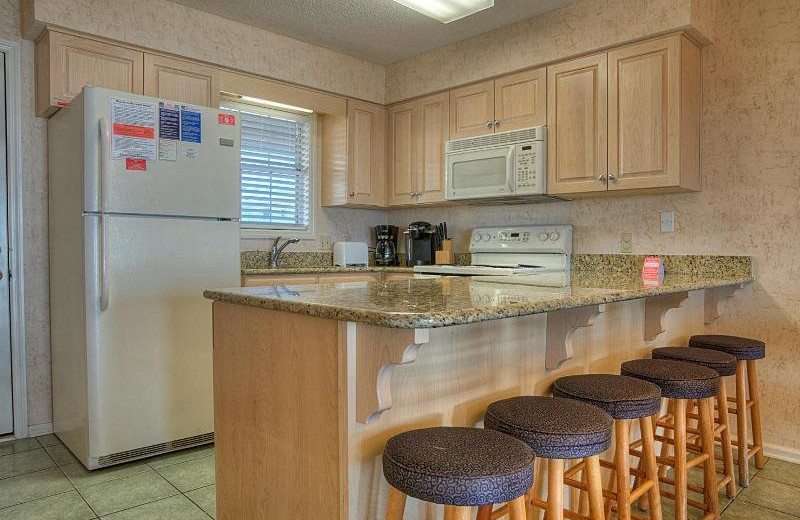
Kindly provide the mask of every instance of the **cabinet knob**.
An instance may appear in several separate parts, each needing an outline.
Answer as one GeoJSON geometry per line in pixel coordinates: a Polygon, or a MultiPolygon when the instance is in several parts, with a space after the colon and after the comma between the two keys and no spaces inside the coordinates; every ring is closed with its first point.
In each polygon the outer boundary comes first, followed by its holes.
{"type": "Polygon", "coordinates": [[[606,180],[606,176],[604,175],[600,175],[597,180],[602,182],[606,180]]]}
{"type": "Polygon", "coordinates": [[[610,173],[608,174],[608,178],[611,182],[612,181],[616,180],[616,176],[612,173],[610,173]]]}
{"type": "Polygon", "coordinates": [[[354,191],[350,191],[349,194],[350,197],[354,197],[355,193],[354,191]]]}
{"type": "Polygon", "coordinates": [[[487,121],[486,123],[486,127],[488,128],[492,128],[494,123],[491,121],[487,121]]]}

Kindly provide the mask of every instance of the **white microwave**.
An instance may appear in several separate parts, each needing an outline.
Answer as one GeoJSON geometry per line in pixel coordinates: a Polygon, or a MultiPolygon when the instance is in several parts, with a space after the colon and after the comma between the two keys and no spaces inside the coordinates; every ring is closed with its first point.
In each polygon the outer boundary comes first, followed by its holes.
{"type": "Polygon", "coordinates": [[[471,201],[511,201],[515,199],[526,202],[553,198],[546,196],[546,168],[547,160],[546,127],[540,126],[530,128],[475,137],[447,141],[445,150],[446,154],[446,187],[445,196],[446,200],[471,201]]]}

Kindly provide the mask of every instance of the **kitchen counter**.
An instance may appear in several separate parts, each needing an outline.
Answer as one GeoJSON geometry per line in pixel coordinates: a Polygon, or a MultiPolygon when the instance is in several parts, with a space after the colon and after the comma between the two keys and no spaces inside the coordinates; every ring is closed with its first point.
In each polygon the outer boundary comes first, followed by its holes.
{"type": "MultiPolygon", "coordinates": [[[[570,287],[556,288],[479,281],[469,277],[446,277],[377,282],[324,283],[309,285],[253,287],[208,290],[204,293],[207,298],[217,301],[324,318],[395,328],[434,328],[549,312],[556,310],[749,283],[753,281],[752,275],[738,274],[667,274],[661,286],[645,287],[639,274],[625,273],[604,274],[598,271],[574,271],[570,287]]],[[[411,270],[407,268],[360,268],[364,269],[411,270]]],[[[304,271],[293,268],[292,273],[304,271]]]]}
{"type": "Polygon", "coordinates": [[[241,276],[283,275],[310,274],[332,274],[384,272],[407,273],[412,273],[413,269],[409,267],[401,267],[397,266],[387,267],[376,266],[360,267],[320,266],[314,267],[286,267],[264,268],[245,268],[241,269],[241,276]]]}

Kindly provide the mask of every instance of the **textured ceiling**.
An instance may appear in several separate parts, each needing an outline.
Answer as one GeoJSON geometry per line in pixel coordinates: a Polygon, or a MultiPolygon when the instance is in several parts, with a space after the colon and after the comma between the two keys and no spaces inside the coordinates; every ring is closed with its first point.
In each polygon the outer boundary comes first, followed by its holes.
{"type": "Polygon", "coordinates": [[[578,0],[495,0],[494,7],[448,24],[443,24],[390,0],[172,0],[181,4],[288,36],[382,64],[389,64],[426,51],[475,36],[500,27],[573,3],[578,0]]]}

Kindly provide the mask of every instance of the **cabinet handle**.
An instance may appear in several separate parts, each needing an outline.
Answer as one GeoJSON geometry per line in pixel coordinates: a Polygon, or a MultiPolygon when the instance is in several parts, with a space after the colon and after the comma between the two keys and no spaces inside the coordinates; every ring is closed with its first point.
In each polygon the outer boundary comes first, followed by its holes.
{"type": "Polygon", "coordinates": [[[350,191],[349,194],[350,197],[354,197],[355,193],[354,191],[350,191]]]}
{"type": "Polygon", "coordinates": [[[602,182],[606,180],[606,176],[604,175],[600,175],[597,180],[602,182]]]}
{"type": "Polygon", "coordinates": [[[502,121],[495,119],[493,123],[493,124],[495,127],[500,125],[502,121]]]}
{"type": "Polygon", "coordinates": [[[491,121],[487,121],[486,123],[486,127],[488,128],[492,128],[493,126],[493,122],[491,121]]]}
{"type": "Polygon", "coordinates": [[[612,173],[609,173],[608,175],[608,179],[611,181],[615,181],[616,180],[616,176],[612,173]]]}

